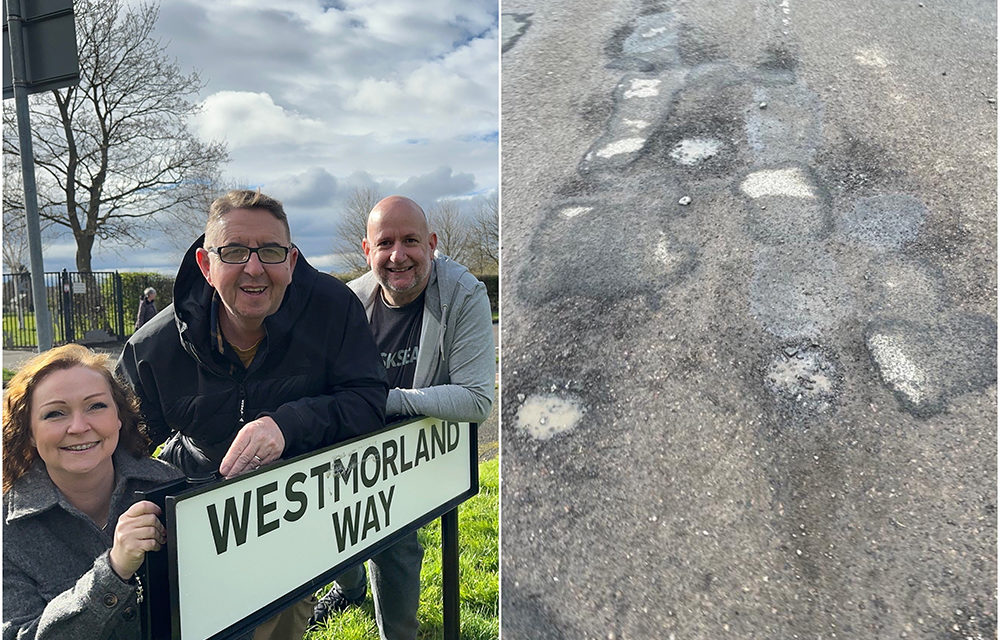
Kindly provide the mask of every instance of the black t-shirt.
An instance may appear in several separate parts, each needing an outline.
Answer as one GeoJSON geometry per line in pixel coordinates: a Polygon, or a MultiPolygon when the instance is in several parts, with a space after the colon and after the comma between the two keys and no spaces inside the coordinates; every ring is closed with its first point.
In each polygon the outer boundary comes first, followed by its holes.
{"type": "Polygon", "coordinates": [[[371,328],[386,370],[390,388],[412,388],[414,379],[424,305],[424,292],[417,299],[401,307],[389,307],[379,293],[379,300],[375,302],[371,319],[371,328]]]}

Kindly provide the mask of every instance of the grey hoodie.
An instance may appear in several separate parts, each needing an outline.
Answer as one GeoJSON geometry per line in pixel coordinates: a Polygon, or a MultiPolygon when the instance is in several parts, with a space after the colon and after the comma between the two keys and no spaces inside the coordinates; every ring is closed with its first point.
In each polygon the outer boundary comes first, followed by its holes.
{"type": "MultiPolygon", "coordinates": [[[[485,286],[463,266],[441,254],[434,259],[425,295],[425,303],[413,389],[390,389],[387,400],[386,415],[422,415],[451,420],[481,422],[489,415],[494,399],[496,362],[490,306],[485,286]]],[[[370,271],[348,285],[362,301],[369,320],[380,288],[374,274],[370,271]]]]}

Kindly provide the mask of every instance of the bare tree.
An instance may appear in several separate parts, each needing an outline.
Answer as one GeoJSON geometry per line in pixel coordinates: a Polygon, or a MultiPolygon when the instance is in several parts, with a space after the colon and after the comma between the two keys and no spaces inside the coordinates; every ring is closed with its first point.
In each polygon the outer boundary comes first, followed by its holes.
{"type": "Polygon", "coordinates": [[[354,274],[360,274],[367,270],[367,266],[362,249],[362,240],[366,234],[367,215],[382,197],[375,187],[368,186],[355,188],[348,198],[336,224],[336,235],[334,241],[334,250],[346,265],[349,273],[354,274]]]}
{"type": "Polygon", "coordinates": [[[3,214],[3,234],[2,255],[3,267],[6,272],[15,273],[28,270],[28,263],[29,259],[27,234],[23,216],[11,215],[5,210],[3,214]]]}
{"type": "Polygon", "coordinates": [[[438,242],[438,251],[463,264],[467,264],[469,256],[469,242],[472,237],[469,221],[463,216],[457,203],[450,201],[444,201],[436,204],[428,214],[431,229],[437,234],[438,242]]]}
{"type": "Polygon", "coordinates": [[[167,244],[182,252],[186,251],[194,240],[204,233],[210,207],[214,200],[232,190],[245,189],[256,189],[248,179],[231,179],[218,176],[201,184],[189,185],[194,192],[189,206],[173,208],[155,220],[164,233],[167,244]]]}
{"type": "Polygon", "coordinates": [[[471,251],[473,255],[472,261],[475,266],[469,266],[479,273],[498,274],[499,254],[499,210],[498,193],[495,191],[480,201],[472,222],[473,230],[473,239],[471,251]]]}
{"type": "MultiPolygon", "coordinates": [[[[2,214],[2,259],[4,270],[10,273],[17,273],[28,269],[29,255],[25,215],[23,210],[15,210],[7,207],[8,192],[23,190],[18,162],[18,170],[10,172],[9,177],[5,174],[5,182],[3,192],[4,204],[2,214]]],[[[13,161],[10,157],[4,156],[3,161],[5,165],[13,161]]]]}
{"type": "MultiPolygon", "coordinates": [[[[187,127],[188,118],[198,110],[191,100],[203,85],[196,73],[184,75],[153,34],[159,8],[155,4],[131,5],[118,0],[77,0],[75,4],[81,80],[77,86],[31,97],[30,105],[40,214],[42,219],[71,231],[77,244],[76,265],[79,271],[90,272],[95,239],[129,239],[142,244],[146,230],[155,225],[158,215],[167,211],[177,216],[203,202],[203,186],[217,180],[219,165],[228,159],[223,143],[202,143],[187,127]]],[[[3,151],[13,157],[19,153],[13,111],[4,110],[3,151]]],[[[23,210],[20,194],[4,192],[4,208],[23,210]]],[[[4,162],[4,175],[8,178],[8,167],[17,165],[4,162]]]]}

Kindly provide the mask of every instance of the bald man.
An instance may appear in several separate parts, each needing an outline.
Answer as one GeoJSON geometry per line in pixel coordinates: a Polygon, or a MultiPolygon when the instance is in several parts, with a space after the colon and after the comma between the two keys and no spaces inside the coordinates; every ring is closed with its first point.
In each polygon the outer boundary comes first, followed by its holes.
{"type": "MultiPolygon", "coordinates": [[[[489,415],[494,398],[495,360],[491,311],[485,286],[463,266],[445,256],[434,257],[438,238],[430,229],[424,210],[412,199],[394,195],[379,201],[369,214],[362,248],[371,271],[348,284],[363,304],[390,383],[386,409],[387,420],[419,415],[457,421],[480,422],[489,415]]],[[[380,635],[383,640],[412,640],[416,638],[420,567],[423,551],[414,532],[371,560],[373,594],[380,635]]],[[[363,600],[366,590],[364,566],[360,565],[342,575],[315,608],[314,623],[363,600]]]]}

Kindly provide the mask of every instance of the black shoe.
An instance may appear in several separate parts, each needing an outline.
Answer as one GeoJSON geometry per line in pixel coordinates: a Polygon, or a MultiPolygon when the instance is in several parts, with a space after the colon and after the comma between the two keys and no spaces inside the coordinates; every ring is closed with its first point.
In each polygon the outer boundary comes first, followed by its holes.
{"type": "Polygon", "coordinates": [[[314,611],[313,615],[309,620],[309,627],[314,627],[325,621],[333,614],[345,611],[348,607],[360,605],[364,602],[367,592],[367,577],[364,583],[364,590],[361,595],[355,598],[348,598],[343,592],[338,584],[334,583],[328,592],[322,596],[314,607],[314,611]]]}

